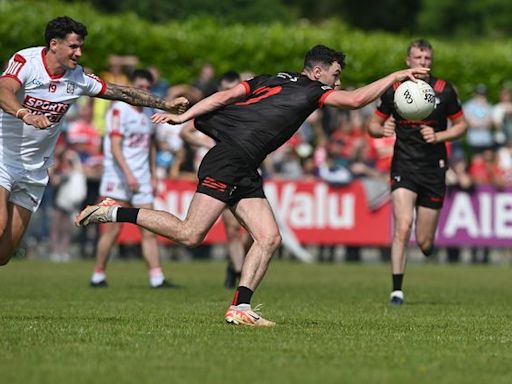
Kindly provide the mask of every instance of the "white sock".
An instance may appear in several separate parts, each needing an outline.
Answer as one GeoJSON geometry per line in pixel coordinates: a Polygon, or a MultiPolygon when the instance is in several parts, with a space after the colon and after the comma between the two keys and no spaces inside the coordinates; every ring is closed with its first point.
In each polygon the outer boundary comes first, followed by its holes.
{"type": "Polygon", "coordinates": [[[119,207],[118,206],[114,206],[110,213],[111,217],[110,216],[111,222],[117,222],[117,212],[119,207]]]}
{"type": "Polygon", "coordinates": [[[158,268],[153,268],[149,270],[149,272],[150,286],[153,287],[161,285],[165,279],[163,272],[161,268],[157,267],[158,268]]]}
{"type": "Polygon", "coordinates": [[[103,281],[106,280],[106,274],[103,272],[97,272],[95,271],[92,276],[91,278],[91,282],[94,283],[98,283],[103,281]]]}
{"type": "Polygon", "coordinates": [[[249,310],[251,309],[251,305],[246,303],[240,303],[242,304],[238,304],[236,307],[241,310],[249,310]]]}

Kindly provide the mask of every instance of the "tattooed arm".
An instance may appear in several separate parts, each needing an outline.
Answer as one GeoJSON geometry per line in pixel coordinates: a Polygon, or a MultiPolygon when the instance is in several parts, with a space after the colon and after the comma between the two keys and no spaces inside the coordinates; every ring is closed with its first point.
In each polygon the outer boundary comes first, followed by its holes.
{"type": "Polygon", "coordinates": [[[104,99],[123,101],[130,104],[138,106],[144,106],[167,111],[174,113],[181,113],[185,111],[189,104],[188,100],[184,97],[180,97],[169,101],[155,96],[151,93],[145,90],[132,87],[116,85],[117,84],[108,83],[104,94],[97,96],[104,99]]]}

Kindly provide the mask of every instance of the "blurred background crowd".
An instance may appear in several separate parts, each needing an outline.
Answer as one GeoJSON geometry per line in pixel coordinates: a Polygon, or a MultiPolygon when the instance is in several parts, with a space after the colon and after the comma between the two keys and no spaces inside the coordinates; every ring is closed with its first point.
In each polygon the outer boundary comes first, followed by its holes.
{"type": "MultiPolygon", "coordinates": [[[[54,261],[66,261],[80,257],[93,258],[98,231],[96,226],[76,230],[72,224],[72,217],[80,207],[98,201],[99,182],[102,172],[102,141],[105,130],[105,114],[111,103],[107,100],[83,97],[67,115],[62,127],[63,131],[55,152],[56,164],[51,173],[51,180],[40,209],[34,216],[29,230],[24,239],[22,252],[28,257],[47,257],[54,261]]],[[[319,109],[313,113],[290,140],[267,158],[261,169],[264,178],[295,180],[321,180],[336,186],[347,185],[358,179],[372,180],[374,188],[387,188],[394,142],[394,138],[373,139],[366,132],[367,124],[375,109],[375,104],[362,109],[341,111],[329,108],[319,109]]],[[[447,174],[448,188],[469,190],[478,185],[492,185],[499,189],[512,185],[512,84],[503,84],[498,100],[489,100],[486,84],[479,84],[469,99],[462,101],[464,112],[469,124],[467,137],[449,145],[450,168],[447,174]]],[[[180,136],[182,126],[164,125],[157,126],[157,178],[162,179],[180,179],[195,180],[198,164],[205,152],[205,147],[198,148],[187,144],[180,136]]],[[[189,84],[173,84],[171,79],[164,79],[155,65],[149,68],[154,78],[152,92],[165,98],[186,97],[193,103],[217,91],[219,74],[213,64],[205,62],[196,78],[189,84]]],[[[377,259],[387,260],[390,249],[384,248],[374,252],[362,245],[357,247],[320,246],[313,249],[317,259],[327,261],[358,261],[374,253],[377,259]]],[[[99,75],[106,81],[127,86],[129,73],[140,66],[137,56],[111,55],[108,59],[109,70],[99,75]]],[[[163,253],[170,258],[215,256],[216,252],[210,245],[192,251],[166,245],[169,251],[163,253]]],[[[486,248],[469,249],[467,259],[471,262],[489,262],[493,250],[486,248]]],[[[444,249],[443,257],[448,261],[455,262],[461,260],[461,248],[444,249]]],[[[118,252],[119,257],[139,257],[138,247],[123,246],[122,252],[118,252]]],[[[239,68],[242,80],[251,78],[254,74],[239,68]]],[[[286,252],[281,252],[281,257],[286,257],[286,252]]]]}

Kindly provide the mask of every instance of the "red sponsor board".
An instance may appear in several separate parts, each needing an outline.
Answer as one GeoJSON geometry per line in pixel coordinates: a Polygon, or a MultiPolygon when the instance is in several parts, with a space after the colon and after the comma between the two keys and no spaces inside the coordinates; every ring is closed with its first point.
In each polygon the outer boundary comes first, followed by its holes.
{"type": "MultiPolygon", "coordinates": [[[[357,181],[348,186],[336,188],[320,181],[302,181],[266,180],[265,185],[265,193],[276,215],[279,215],[294,233],[302,244],[339,244],[362,245],[390,245],[391,213],[389,203],[374,211],[369,210],[366,200],[363,185],[357,181]]],[[[192,181],[178,180],[167,180],[160,183],[155,204],[156,208],[170,212],[181,218],[185,217],[187,210],[196,188],[196,183],[192,181]]],[[[134,225],[125,225],[118,241],[126,243],[135,243],[141,241],[139,232],[134,225]]],[[[210,243],[217,243],[226,241],[223,225],[219,219],[208,235],[205,242],[210,243]]]]}

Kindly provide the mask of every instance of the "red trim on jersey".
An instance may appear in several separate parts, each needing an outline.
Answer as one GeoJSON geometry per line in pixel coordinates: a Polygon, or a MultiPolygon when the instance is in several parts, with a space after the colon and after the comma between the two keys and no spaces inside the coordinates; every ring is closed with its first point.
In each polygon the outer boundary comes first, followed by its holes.
{"type": "Polygon", "coordinates": [[[246,95],[249,95],[251,90],[250,91],[250,87],[247,81],[243,81],[240,83],[244,86],[246,93],[246,95]]]}
{"type": "Polygon", "coordinates": [[[84,72],[85,75],[101,83],[102,87],[98,94],[94,95],[96,96],[100,96],[104,94],[107,88],[107,84],[103,79],[96,75],[91,73],[86,73],[84,72]]]}
{"type": "Polygon", "coordinates": [[[328,95],[335,91],[331,89],[332,90],[330,90],[326,92],[320,97],[319,102],[319,108],[322,108],[328,95]]]}
{"type": "Polygon", "coordinates": [[[394,82],[392,86],[394,92],[395,90],[396,92],[396,90],[401,84],[401,82],[394,82]]]}
{"type": "Polygon", "coordinates": [[[437,79],[435,83],[433,88],[435,92],[442,93],[446,85],[446,81],[441,79],[437,79]]]}
{"type": "Polygon", "coordinates": [[[390,116],[389,115],[384,113],[377,109],[375,111],[375,115],[379,116],[381,118],[386,119],[390,116]]]}
{"type": "Polygon", "coordinates": [[[447,117],[452,121],[457,119],[463,116],[463,111],[462,109],[460,110],[454,114],[453,114],[447,117]]]}
{"type": "Polygon", "coordinates": [[[17,77],[18,77],[19,73],[26,62],[25,58],[19,54],[15,54],[15,55],[13,59],[8,65],[5,71],[5,75],[11,75],[17,77]]]}
{"type": "Polygon", "coordinates": [[[95,96],[100,96],[104,94],[105,93],[107,88],[107,84],[103,79],[99,78],[98,78],[100,81],[102,85],[102,87],[98,94],[95,96]]]}
{"type": "Polygon", "coordinates": [[[111,137],[124,137],[124,136],[120,131],[116,130],[114,131],[113,131],[108,135],[111,137]]]}
{"type": "Polygon", "coordinates": [[[21,81],[18,77],[14,76],[15,75],[5,74],[7,75],[0,76],[0,80],[2,78],[11,78],[15,80],[21,85],[23,85],[21,81]]]}
{"type": "MultiPolygon", "coordinates": [[[[118,109],[112,109],[111,124],[112,130],[112,134],[116,133],[116,132],[120,133],[121,131],[120,126],[121,128],[120,119],[120,110],[118,109]]],[[[123,135],[121,134],[120,134],[121,136],[123,135]]]]}
{"type": "Polygon", "coordinates": [[[41,52],[43,64],[47,73],[51,79],[58,79],[62,78],[65,74],[66,71],[65,70],[62,74],[56,75],[51,74],[47,64],[46,57],[46,48],[43,48],[41,52]]]}

